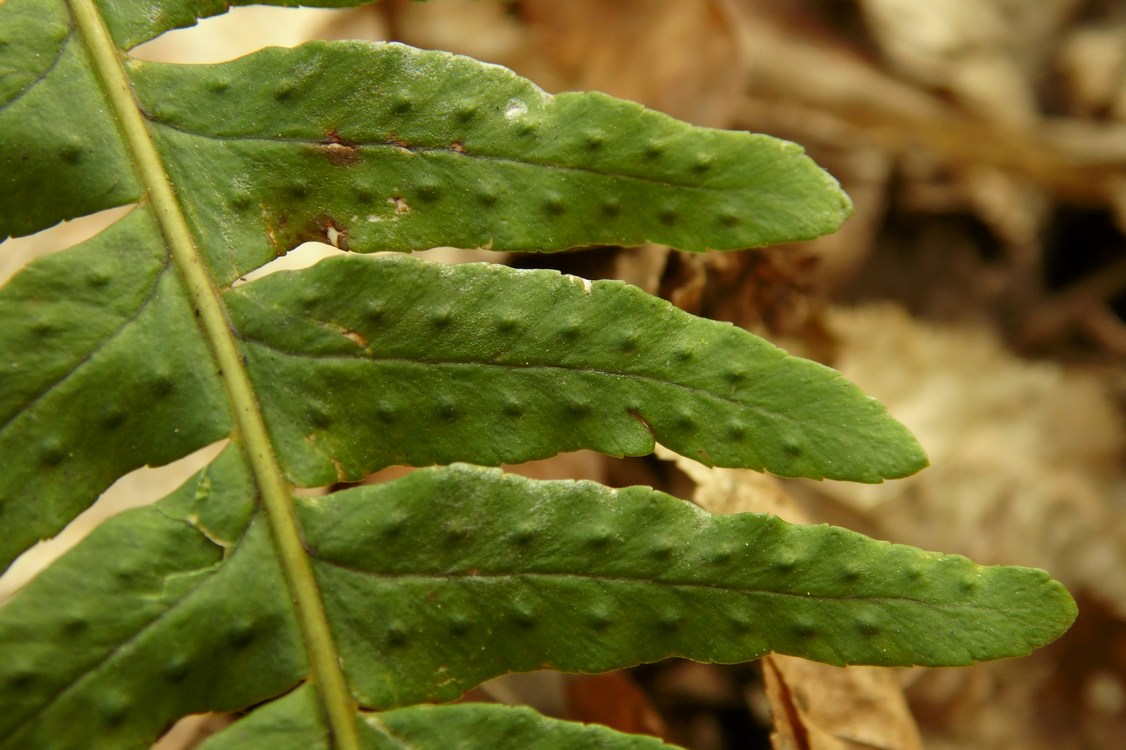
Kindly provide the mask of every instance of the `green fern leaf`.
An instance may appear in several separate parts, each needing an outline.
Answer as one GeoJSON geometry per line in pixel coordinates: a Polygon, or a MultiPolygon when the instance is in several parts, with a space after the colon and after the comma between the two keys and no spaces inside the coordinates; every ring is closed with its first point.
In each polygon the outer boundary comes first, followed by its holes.
{"type": "MultiPolygon", "coordinates": [[[[491,470],[461,465],[423,470],[396,481],[298,501],[298,518],[350,689],[359,707],[371,711],[449,699],[498,674],[549,667],[570,671],[604,671],[670,656],[738,663],[775,651],[837,664],[954,665],[1023,654],[1060,636],[1072,605],[1065,590],[1041,571],[1011,567],[979,567],[968,560],[876,541],[832,526],[794,526],[768,515],[716,516],[646,487],[611,490],[589,482],[538,482],[491,470]]],[[[234,450],[228,450],[212,467],[158,505],[113,518],[0,611],[0,639],[15,657],[0,662],[0,698],[9,709],[0,719],[0,747],[83,747],[92,728],[108,742],[145,738],[184,712],[240,708],[284,692],[304,678],[307,669],[299,628],[262,516],[248,499],[250,483],[234,450]]]]}
{"type": "Polygon", "coordinates": [[[655,438],[669,448],[711,464],[768,470],[780,475],[872,481],[912,474],[927,462],[911,435],[878,405],[826,367],[789,356],[763,340],[733,326],[696,318],[621,282],[591,282],[546,271],[520,271],[484,263],[448,266],[395,256],[373,259],[345,255],[300,272],[279,273],[232,290],[225,298],[264,411],[292,481],[305,487],[354,480],[386,466],[468,461],[492,465],[543,458],[562,451],[589,448],[620,456],[652,453],[655,438]]]}
{"type": "MultiPolygon", "coordinates": [[[[310,238],[359,252],[410,251],[440,244],[554,251],[578,244],[662,242],[689,250],[734,249],[832,232],[852,210],[838,185],[793,145],[763,136],[699,129],[599,94],[548,95],[507,71],[455,56],[392,45],[321,42],[209,66],[153,65],[123,54],[132,46],[226,8],[215,0],[0,0],[0,237],[24,235],[102,209],[131,206],[129,213],[93,239],[32,264],[0,290],[0,564],[59,531],[119,477],[140,466],[164,464],[221,439],[229,444],[208,469],[157,505],[116,516],[0,608],[0,748],[142,748],[184,714],[265,705],[214,746],[279,737],[331,747],[575,746],[648,747],[655,743],[484,707],[382,709],[452,697],[487,677],[546,664],[590,672],[673,655],[732,662],[776,650],[838,663],[953,664],[1024,653],[1064,631],[1075,613],[1068,594],[1039,571],[989,567],[884,544],[828,527],[800,529],[760,516],[714,519],[646,488],[611,491],[588,484],[530,482],[464,466],[425,470],[393,484],[304,499],[294,489],[361,476],[392,463],[511,462],[586,446],[618,455],[646,453],[656,440],[702,461],[795,475],[876,481],[913,472],[926,462],[917,444],[884,410],[826,368],[794,359],[742,331],[687,316],[626,286],[477,266],[447,270],[404,258],[347,258],[241,285],[237,279],[310,238]],[[498,650],[489,635],[503,632],[512,647],[498,650]]],[[[358,5],[358,0],[319,0],[324,7],[358,5]]]]}

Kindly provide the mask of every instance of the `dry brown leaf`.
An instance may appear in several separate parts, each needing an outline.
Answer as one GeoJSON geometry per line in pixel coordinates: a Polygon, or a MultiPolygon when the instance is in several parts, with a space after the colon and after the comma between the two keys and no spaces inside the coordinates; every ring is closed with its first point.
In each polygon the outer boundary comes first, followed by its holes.
{"type": "Polygon", "coordinates": [[[922,750],[923,744],[895,674],[889,670],[867,667],[840,668],[782,655],[771,655],[762,660],[766,691],[775,721],[775,731],[771,738],[775,750],[922,750]]]}
{"type": "Polygon", "coordinates": [[[540,51],[553,61],[565,88],[594,89],[638,102],[696,124],[717,127],[729,126],[744,89],[746,72],[732,12],[728,0],[619,0],[611,4],[601,0],[525,0],[521,6],[540,51]]]}
{"type": "Polygon", "coordinates": [[[948,90],[971,107],[996,121],[1020,127],[1033,124],[1039,115],[1034,88],[1043,60],[1050,55],[1049,42],[1081,0],[1037,0],[1035,12],[1029,12],[1026,0],[946,0],[942,2],[918,2],[914,0],[863,0],[860,4],[875,38],[888,59],[900,69],[920,82],[948,90]]]}
{"type": "Polygon", "coordinates": [[[390,0],[362,10],[381,13],[392,37],[400,41],[423,48],[444,50],[519,69],[535,57],[526,28],[510,13],[508,4],[494,0],[450,0],[422,3],[411,0],[390,0]]]}
{"type": "Polygon", "coordinates": [[[570,676],[565,683],[568,708],[566,718],[585,723],[597,723],[629,734],[645,734],[671,741],[665,722],[648,698],[624,672],[611,672],[607,674],[570,676]]]}
{"type": "Polygon", "coordinates": [[[665,272],[671,250],[667,246],[651,244],[646,244],[615,255],[613,261],[613,278],[629,283],[655,295],[658,293],[662,277],[665,272]]]}
{"type": "Polygon", "coordinates": [[[710,319],[730,322],[757,333],[765,333],[771,337],[800,337],[811,343],[825,339],[820,325],[819,312],[823,302],[817,293],[816,283],[821,257],[800,247],[780,245],[734,253],[677,254],[670,261],[661,280],[660,295],[686,311],[710,319]]]}
{"type": "Polygon", "coordinates": [[[574,675],[548,670],[541,670],[529,673],[508,674],[488,681],[468,692],[461,700],[467,702],[484,702],[528,706],[548,716],[586,723],[596,723],[627,733],[652,735],[671,742],[664,720],[649,699],[623,670],[596,675],[574,675]]]}

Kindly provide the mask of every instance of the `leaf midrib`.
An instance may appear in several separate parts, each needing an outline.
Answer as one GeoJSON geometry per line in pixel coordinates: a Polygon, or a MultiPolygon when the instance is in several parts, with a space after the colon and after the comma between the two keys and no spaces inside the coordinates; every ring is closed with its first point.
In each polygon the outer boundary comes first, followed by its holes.
{"type": "Polygon", "coordinates": [[[291,488],[284,478],[247,370],[243,363],[220,296],[206,268],[148,127],[135,99],[120,53],[93,0],[67,0],[71,15],[88,52],[92,68],[101,85],[165,241],[166,248],[186,288],[230,402],[246,460],[250,466],[271,527],[273,539],[289,591],[294,600],[314,684],[336,747],[340,750],[361,750],[354,718],[357,705],[348,688],[333,640],[310,560],[303,546],[292,502],[291,488]]]}
{"type": "Polygon", "coordinates": [[[750,408],[759,413],[787,423],[808,426],[808,424],[789,414],[770,407],[768,404],[730,397],[705,387],[640,373],[610,370],[602,368],[575,366],[540,362],[523,364],[516,362],[495,362],[467,360],[379,356],[369,352],[369,356],[354,356],[347,354],[315,354],[287,350],[263,340],[236,333],[238,338],[248,344],[266,349],[279,355],[299,359],[325,361],[368,362],[376,365],[395,364],[415,365],[421,367],[466,367],[491,368],[506,371],[560,371],[600,377],[639,381],[684,391],[694,396],[702,395],[733,407],[750,408]]]}
{"type": "Polygon", "coordinates": [[[898,603],[945,611],[995,611],[995,608],[966,601],[939,601],[903,595],[865,594],[849,595],[845,594],[805,593],[795,590],[783,590],[741,585],[724,585],[688,580],[664,580],[654,577],[598,574],[585,572],[559,571],[472,572],[458,571],[410,572],[402,573],[374,571],[310,553],[319,562],[337,569],[372,579],[398,582],[419,581],[479,580],[484,581],[508,579],[538,579],[555,580],[576,579],[600,583],[647,586],[663,589],[716,590],[752,596],[758,595],[788,599],[847,602],[875,602],[887,604],[898,603]]]}
{"type": "MultiPolygon", "coordinates": [[[[598,169],[583,165],[515,157],[468,150],[459,150],[449,147],[405,144],[393,141],[348,141],[349,146],[356,149],[384,149],[394,152],[407,152],[413,155],[443,154],[475,161],[486,161],[526,167],[565,171],[617,179],[628,180],[681,190],[726,195],[732,194],[732,187],[719,185],[705,185],[689,182],[677,182],[629,172],[598,169]]],[[[153,124],[193,138],[211,141],[252,142],[295,144],[312,147],[325,146],[327,141],[306,137],[270,137],[239,135],[223,135],[200,132],[159,119],[141,110],[146,118],[153,124]]],[[[746,187],[747,192],[761,194],[770,192],[746,187]]]]}

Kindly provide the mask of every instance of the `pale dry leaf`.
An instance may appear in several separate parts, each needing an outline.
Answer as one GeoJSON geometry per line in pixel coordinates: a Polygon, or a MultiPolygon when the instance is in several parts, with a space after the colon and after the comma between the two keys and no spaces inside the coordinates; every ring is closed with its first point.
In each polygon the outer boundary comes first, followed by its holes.
{"type": "Polygon", "coordinates": [[[808,18],[797,14],[795,4],[781,0],[735,0],[749,91],[764,100],[754,103],[753,109],[771,109],[786,101],[808,102],[815,106],[804,115],[831,140],[841,135],[838,124],[831,121],[832,112],[846,114],[872,122],[874,113],[883,114],[885,119],[902,119],[912,121],[939,121],[951,115],[949,108],[934,96],[881,70],[862,54],[840,40],[828,35],[829,30],[812,26],[808,18]],[[830,115],[830,121],[817,121],[818,113],[830,115]]]}
{"type": "Polygon", "coordinates": [[[505,465],[503,470],[530,478],[544,480],[567,479],[579,479],[606,483],[606,471],[605,458],[601,454],[588,450],[581,450],[572,452],[562,453],[550,458],[513,465],[505,465]]]}
{"type": "Polygon", "coordinates": [[[711,513],[726,514],[751,512],[770,513],[793,523],[810,523],[811,519],[797,504],[776,478],[767,474],[746,470],[707,467],[700,463],[676,454],[661,446],[657,446],[656,455],[663,460],[670,460],[697,484],[693,496],[693,502],[711,513]]]}
{"type": "Polygon", "coordinates": [[[313,29],[316,38],[330,40],[356,40],[383,41],[391,39],[391,34],[384,17],[379,11],[380,4],[337,10],[316,24],[313,29]]]}
{"type": "Polygon", "coordinates": [[[0,284],[5,283],[28,263],[38,258],[78,244],[92,237],[127,213],[132,207],[120,207],[62,222],[54,226],[31,235],[0,241],[0,284]]]}
{"type": "Polygon", "coordinates": [[[1048,53],[1048,43],[1078,4],[1078,0],[1040,0],[1033,6],[1022,0],[945,0],[923,3],[912,0],[863,0],[860,6],[876,40],[887,58],[901,71],[923,83],[949,90],[972,108],[998,122],[1021,127],[1036,122],[1038,108],[1033,84],[1048,53]]]}
{"type": "Polygon", "coordinates": [[[959,180],[975,214],[1011,249],[1010,256],[1017,256],[1016,262],[1023,256],[1029,261],[1040,256],[1045,224],[1049,217],[1052,206],[1047,194],[1041,187],[990,165],[972,165],[964,171],[959,180]]]}
{"type": "Polygon", "coordinates": [[[198,746],[209,737],[221,731],[234,723],[234,717],[229,715],[211,714],[192,714],[180,720],[152,746],[151,750],[190,750],[198,746]]]}
{"type": "MultiPolygon", "coordinates": [[[[1047,363],[1026,363],[1005,352],[995,338],[981,330],[941,329],[916,323],[896,307],[830,312],[827,319],[839,342],[838,369],[905,421],[929,451],[933,466],[915,477],[875,486],[840,483],[801,483],[800,488],[832,499],[872,535],[926,547],[963,552],[982,562],[1031,564],[1047,568],[1084,597],[1074,634],[1025,659],[1001,661],[963,669],[908,671],[910,704],[930,750],[1037,750],[1111,747],[1126,722],[1126,630],[1122,624],[1126,547],[1123,518],[1126,507],[1126,481],[1120,461],[1126,447],[1118,411],[1100,378],[1047,363]]],[[[846,748],[839,733],[824,736],[819,725],[782,704],[776,748],[846,748]]],[[[739,507],[750,493],[727,471],[714,472],[684,461],[682,468],[699,482],[711,482],[703,493],[710,508],[739,507]]],[[[779,682],[791,697],[773,695],[776,704],[802,692],[798,687],[779,682]]],[[[757,486],[770,487],[778,481],[765,476],[754,480],[757,486]]],[[[757,501],[747,507],[777,506],[777,500],[757,501]]]]}
{"type": "MultiPolygon", "coordinates": [[[[535,55],[528,31],[510,12],[510,4],[496,0],[450,0],[422,3],[409,0],[396,0],[379,4],[376,8],[383,13],[388,25],[398,40],[423,48],[444,50],[511,67],[524,75],[529,75],[522,65],[535,55]]],[[[532,78],[543,86],[545,81],[532,78]]]]}
{"type": "Polygon", "coordinates": [[[1069,31],[1059,47],[1058,66],[1066,80],[1069,99],[1077,115],[1090,117],[1109,112],[1120,118],[1126,115],[1126,99],[1126,18],[1117,22],[1081,25],[1069,31]]]}
{"type": "Polygon", "coordinates": [[[529,706],[546,715],[560,717],[566,715],[568,702],[566,691],[567,674],[549,670],[541,670],[528,673],[509,674],[487,681],[471,691],[466,697],[471,700],[505,704],[529,706]]]}
{"type": "Polygon", "coordinates": [[[320,27],[334,19],[339,12],[333,9],[248,6],[232,8],[223,14],[204,19],[194,26],[168,32],[130,51],[131,55],[142,60],[189,63],[215,63],[235,59],[267,46],[291,47],[320,37],[320,27]]]}
{"type": "Polygon", "coordinates": [[[891,670],[866,667],[839,668],[781,655],[774,655],[763,658],[763,670],[767,694],[775,721],[775,730],[771,739],[775,750],[922,750],[922,741],[895,674],[891,670]]]}
{"type": "Polygon", "coordinates": [[[612,4],[599,0],[572,0],[564,4],[553,0],[528,0],[521,5],[539,50],[553,61],[566,88],[594,89],[638,102],[696,124],[717,127],[730,126],[744,89],[746,72],[732,8],[727,0],[621,0],[612,4]]]}
{"type": "Polygon", "coordinates": [[[651,294],[658,294],[661,279],[667,265],[669,254],[673,251],[666,246],[649,244],[634,248],[628,252],[616,254],[613,259],[613,278],[623,281],[638,287],[651,294]]]}
{"type": "MultiPolygon", "coordinates": [[[[1121,196],[1124,139],[1116,122],[1040,116],[1041,99],[1067,95],[1065,87],[1054,93],[1044,90],[1048,83],[1061,77],[1057,48],[1066,28],[1063,22],[1073,0],[1053,0],[1043,3],[960,0],[932,3],[873,0],[859,7],[870,21],[868,35],[904,47],[903,53],[933,60],[933,76],[904,74],[889,52],[886,65],[872,58],[854,30],[836,28],[834,13],[851,14],[837,5],[776,0],[732,0],[739,5],[749,88],[737,126],[782,135],[814,148],[819,157],[871,147],[891,155],[895,174],[904,174],[910,160],[928,159],[954,188],[947,193],[983,209],[986,222],[995,220],[1000,202],[1004,231],[1012,232],[1013,203],[1005,196],[989,195],[980,203],[978,175],[992,171],[1005,173],[1011,181],[1031,184],[1008,193],[1044,191],[1053,199],[1124,205],[1121,196]],[[963,43],[1007,60],[1019,92],[1009,97],[990,93],[985,110],[975,109],[951,94],[960,74],[972,88],[997,88],[988,75],[977,76],[973,53],[963,60],[958,51],[963,43]],[[961,12],[993,18],[979,28],[958,19],[961,12]],[[948,20],[933,25],[917,18],[931,13],[948,20]],[[888,29],[872,18],[878,7],[888,29]],[[953,50],[949,59],[932,47],[953,50]],[[915,48],[911,42],[915,36],[924,37],[915,48]],[[900,4],[911,7],[898,14],[900,4]]],[[[847,162],[827,159],[833,171],[852,191],[856,188],[847,162]]],[[[1039,213],[1039,195],[1032,202],[1032,219],[1039,213]]],[[[987,179],[987,193],[997,180],[987,179]]],[[[864,200],[857,207],[864,216],[864,200]]]]}
{"type": "Polygon", "coordinates": [[[856,213],[838,232],[804,243],[802,247],[818,259],[818,278],[828,291],[840,287],[852,279],[875,248],[877,237],[883,226],[889,204],[889,184],[895,173],[895,160],[884,150],[869,144],[858,144],[846,152],[832,158],[831,168],[854,203],[856,213]]]}

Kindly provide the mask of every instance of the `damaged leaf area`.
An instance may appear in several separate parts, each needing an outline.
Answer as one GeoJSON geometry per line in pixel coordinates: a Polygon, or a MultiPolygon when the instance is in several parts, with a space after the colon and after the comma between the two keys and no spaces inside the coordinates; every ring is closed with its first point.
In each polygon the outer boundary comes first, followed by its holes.
{"type": "Polygon", "coordinates": [[[762,136],[692,128],[638,106],[591,93],[550,96],[504,69],[437,52],[422,52],[394,44],[313,43],[294,49],[269,49],[227,64],[185,67],[135,61],[128,70],[171,179],[181,185],[207,184],[207,189],[184,190],[185,210],[199,217],[223,216],[223,222],[199,222],[203,248],[223,247],[235,257],[209,257],[218,281],[227,282],[305,240],[321,240],[346,249],[411,251],[441,244],[502,250],[560,250],[579,245],[663,242],[686,250],[731,249],[820,235],[833,230],[851,211],[851,205],[828,176],[816,168],[795,145],[762,136]],[[365,70],[361,78],[336,75],[341,70],[365,70]]]}
{"type": "Polygon", "coordinates": [[[223,65],[164,65],[129,58],[128,47],[227,8],[210,0],[8,0],[0,3],[0,237],[19,236],[110,207],[131,209],[99,235],[33,263],[0,289],[0,561],[6,566],[40,540],[56,535],[119,477],[226,440],[218,459],[157,504],[115,516],[0,608],[0,748],[146,748],[181,716],[214,710],[249,713],[207,747],[439,748],[452,747],[659,747],[659,741],[544,718],[526,710],[413,704],[452,699],[492,676],[547,667],[590,673],[673,656],[733,663],[774,651],[835,663],[950,665],[1023,654],[1058,637],[1075,615],[1070,596],[1041,570],[995,567],[871,540],[839,528],[790,526],[770,516],[714,517],[651,489],[526,480],[456,462],[500,465],[588,447],[612,455],[645,455],[657,442],[702,462],[804,477],[876,482],[917,472],[927,459],[907,430],[833,370],[791,356],[738,328],[696,318],[627,285],[479,264],[447,268],[404,256],[350,256],[236,285],[238,279],[309,238],[359,253],[421,250],[438,244],[553,252],[580,245],[658,241],[692,251],[728,250],[831,233],[852,211],[838,184],[793,144],[759,135],[696,128],[603,94],[549,95],[500,67],[395,44],[321,43],[260,52],[223,65]],[[431,466],[392,483],[308,497],[297,490],[365,477],[389,465],[431,466]]]}

